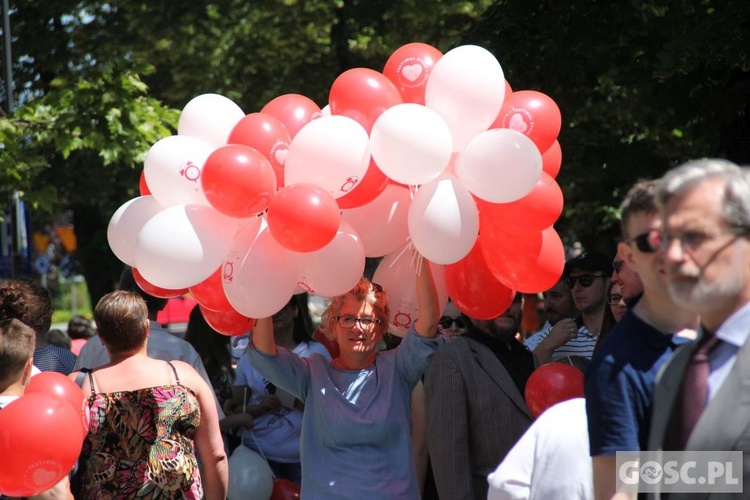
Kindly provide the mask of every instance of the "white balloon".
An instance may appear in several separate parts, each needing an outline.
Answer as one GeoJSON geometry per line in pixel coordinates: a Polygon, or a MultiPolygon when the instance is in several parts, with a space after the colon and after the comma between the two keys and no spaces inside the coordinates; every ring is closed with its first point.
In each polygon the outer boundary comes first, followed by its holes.
{"type": "Polygon", "coordinates": [[[284,307],[294,293],[297,283],[297,269],[294,255],[277,242],[266,227],[260,231],[248,250],[240,256],[232,252],[232,260],[226,260],[223,285],[226,296],[233,308],[247,317],[258,318],[270,317],[284,307]],[[228,264],[231,264],[232,273],[228,277],[226,271],[228,264]]]}
{"type": "Polygon", "coordinates": [[[472,45],[465,45],[453,49],[445,53],[434,65],[426,85],[425,96],[425,106],[434,110],[448,123],[453,139],[453,151],[461,151],[476,134],[488,129],[499,113],[505,96],[505,83],[503,70],[494,56],[484,48],[472,45]]]}
{"type": "Polygon", "coordinates": [[[211,207],[200,205],[179,205],[165,209],[149,220],[138,233],[135,250],[135,266],[147,281],[162,288],[173,289],[187,288],[205,280],[221,265],[229,249],[237,227],[237,220],[223,215],[211,207]]]}
{"type": "Polygon", "coordinates": [[[228,468],[229,476],[227,500],[244,500],[249,498],[261,500],[266,500],[270,499],[273,489],[274,475],[266,460],[262,456],[243,445],[239,445],[228,459],[228,468]]]}
{"type": "Polygon", "coordinates": [[[445,174],[435,180],[422,186],[416,194],[409,208],[408,219],[408,227],[412,242],[421,255],[436,264],[451,264],[457,262],[467,255],[474,245],[478,236],[479,226],[478,210],[470,193],[455,176],[445,174]]]}
{"type": "Polygon", "coordinates": [[[408,188],[390,183],[381,194],[373,201],[363,206],[342,211],[342,219],[349,223],[362,240],[366,257],[380,257],[388,254],[403,244],[408,239],[408,228],[407,223],[408,209],[411,202],[411,196],[408,188]]]}
{"type": "Polygon", "coordinates": [[[451,131],[443,119],[434,111],[422,105],[407,103],[393,106],[381,114],[372,127],[370,138],[370,145],[373,158],[385,175],[397,182],[409,185],[419,185],[434,179],[445,169],[451,159],[452,147],[451,131]]]}
{"type": "Polygon", "coordinates": [[[310,183],[318,185],[330,192],[334,198],[342,197],[357,186],[366,173],[370,161],[369,138],[365,129],[353,119],[343,116],[321,116],[305,125],[292,140],[287,155],[284,168],[284,182],[286,186],[302,183],[310,183]]]}
{"type": "Polygon", "coordinates": [[[196,138],[178,135],[164,138],[153,144],[146,156],[144,167],[144,175],[151,194],[165,207],[183,204],[193,204],[210,205],[205,196],[200,180],[202,170],[206,160],[213,150],[212,146],[207,143],[196,138]]]}
{"type": "Polygon", "coordinates": [[[198,96],[189,101],[182,111],[178,122],[178,134],[195,137],[207,142],[214,148],[225,145],[232,130],[245,115],[241,108],[231,100],[221,95],[208,93],[198,96]]]}
{"type": "MultiPolygon", "coordinates": [[[[377,267],[372,280],[381,285],[384,289],[389,307],[389,318],[388,332],[402,337],[418,316],[418,307],[416,289],[416,271],[410,241],[384,258],[377,267]]],[[[444,266],[436,264],[423,260],[421,265],[430,265],[438,296],[439,310],[444,310],[448,300],[448,291],[445,283],[444,266]]]]}
{"type": "Polygon", "coordinates": [[[484,200],[495,203],[506,203],[515,201],[527,195],[535,186],[540,178],[542,170],[542,157],[532,140],[520,132],[508,129],[491,129],[476,136],[456,158],[455,173],[472,194],[484,200]]]}
{"type": "Polygon", "coordinates": [[[362,276],[365,268],[365,251],[361,240],[351,225],[342,220],[337,234],[329,244],[317,251],[306,253],[295,253],[299,270],[298,286],[312,294],[325,297],[332,297],[340,295],[352,289],[358,282],[362,276]]]}
{"type": "Polygon", "coordinates": [[[111,249],[117,258],[129,266],[134,267],[136,239],[140,231],[147,221],[164,209],[153,196],[141,196],[130,200],[117,209],[110,220],[107,231],[107,238],[111,249]]]}

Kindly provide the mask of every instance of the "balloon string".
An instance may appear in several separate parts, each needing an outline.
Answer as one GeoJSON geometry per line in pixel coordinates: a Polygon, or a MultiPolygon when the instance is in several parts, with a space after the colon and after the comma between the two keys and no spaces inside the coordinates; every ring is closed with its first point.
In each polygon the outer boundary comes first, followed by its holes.
{"type": "MultiPolygon", "coordinates": [[[[268,460],[263,451],[252,429],[246,429],[252,437],[255,444],[258,449],[259,453],[268,464],[268,460]]],[[[247,389],[248,389],[246,385],[243,390],[243,414],[246,413],[247,389]]],[[[278,479],[269,463],[269,468],[271,471],[273,479],[278,479]]]]}

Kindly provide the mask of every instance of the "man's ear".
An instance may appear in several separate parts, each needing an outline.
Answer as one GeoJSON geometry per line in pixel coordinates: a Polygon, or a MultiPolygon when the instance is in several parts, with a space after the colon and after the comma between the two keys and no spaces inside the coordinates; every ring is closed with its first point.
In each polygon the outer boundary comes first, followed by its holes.
{"type": "Polygon", "coordinates": [[[25,364],[22,377],[22,384],[24,388],[27,387],[28,383],[30,382],[33,365],[33,356],[27,360],[26,366],[25,364]]]}

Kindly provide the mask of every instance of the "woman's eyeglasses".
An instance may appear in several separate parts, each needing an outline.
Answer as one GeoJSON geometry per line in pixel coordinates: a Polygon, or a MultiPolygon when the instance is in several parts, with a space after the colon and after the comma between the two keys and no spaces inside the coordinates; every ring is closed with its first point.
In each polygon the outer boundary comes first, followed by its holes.
{"type": "Polygon", "coordinates": [[[465,329],[466,325],[463,319],[459,317],[454,318],[447,316],[442,316],[439,321],[439,324],[442,328],[447,329],[451,327],[455,323],[457,329],[465,329]]]}
{"type": "Polygon", "coordinates": [[[379,322],[380,324],[380,319],[371,317],[365,317],[359,318],[352,316],[346,316],[339,316],[335,317],[337,322],[340,327],[345,329],[349,329],[353,328],[357,323],[362,330],[370,330],[374,328],[379,322]]]}
{"type": "Polygon", "coordinates": [[[613,294],[609,296],[608,301],[610,305],[618,305],[622,299],[623,297],[622,295],[618,294],[613,294]]]}
{"type": "Polygon", "coordinates": [[[605,277],[605,274],[585,274],[577,276],[569,276],[566,280],[566,284],[569,290],[575,287],[576,282],[580,283],[583,288],[589,288],[593,283],[595,278],[600,277],[605,277]]]}

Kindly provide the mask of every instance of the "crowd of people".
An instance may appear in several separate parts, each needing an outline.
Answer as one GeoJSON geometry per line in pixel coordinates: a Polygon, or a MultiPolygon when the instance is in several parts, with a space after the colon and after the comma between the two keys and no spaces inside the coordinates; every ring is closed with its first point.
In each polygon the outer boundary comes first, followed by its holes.
{"type": "Polygon", "coordinates": [[[364,276],[351,291],[331,299],[315,331],[302,294],[271,317],[256,320],[243,356],[233,361],[231,339],[210,328],[198,306],[192,311],[184,340],[164,330],[155,317],[167,302],[141,291],[127,268],[116,291],[104,296],[94,308],[93,319],[72,318],[66,335],[50,330],[52,309],[49,293],[30,279],[9,280],[0,285],[0,408],[21,396],[30,378],[40,371],[57,371],[73,378],[88,398],[90,421],[77,468],[56,487],[33,498],[226,498],[228,489],[228,456],[240,446],[262,455],[276,477],[298,484],[303,498],[471,499],[570,498],[588,499],[635,498],[637,492],[622,490],[617,468],[617,452],[730,450],[743,452],[742,481],[750,487],[750,447],[746,438],[750,417],[745,401],[750,331],[750,171],[723,160],[699,160],[677,166],[660,179],[639,181],[630,188],[621,203],[621,233],[614,256],[592,248],[569,257],[559,281],[543,293],[544,322],[539,332],[522,332],[523,294],[518,293],[506,311],[492,320],[467,317],[451,301],[442,311],[430,265],[418,265],[415,274],[419,316],[402,339],[389,334],[388,292],[364,276]],[[526,402],[526,386],[534,371],[547,363],[566,363],[584,372],[583,397],[560,402],[536,416],[526,402]]]}

